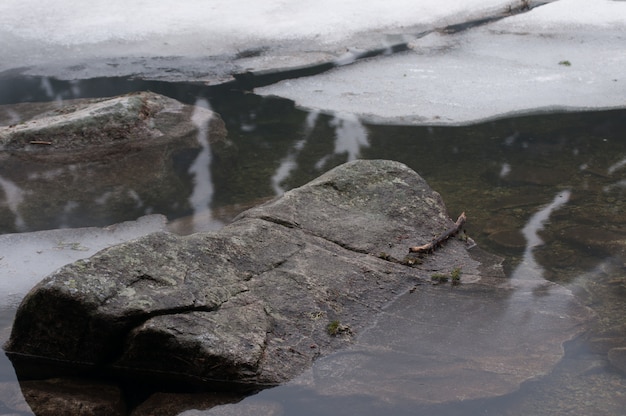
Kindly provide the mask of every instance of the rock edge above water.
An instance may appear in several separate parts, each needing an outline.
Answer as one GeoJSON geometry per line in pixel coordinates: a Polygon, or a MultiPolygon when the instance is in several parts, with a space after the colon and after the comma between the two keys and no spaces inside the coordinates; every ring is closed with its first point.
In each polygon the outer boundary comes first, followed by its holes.
{"type": "Polygon", "coordinates": [[[131,152],[145,147],[183,139],[194,146],[198,127],[196,120],[210,121],[210,127],[217,141],[226,134],[223,121],[217,114],[207,109],[186,105],[174,99],[157,94],[143,91],[114,97],[65,101],[62,106],[57,103],[25,103],[0,106],[0,157],[4,153],[19,156],[24,159],[66,162],[93,160],[131,152]],[[1,126],[13,118],[19,119],[19,123],[1,126]]]}

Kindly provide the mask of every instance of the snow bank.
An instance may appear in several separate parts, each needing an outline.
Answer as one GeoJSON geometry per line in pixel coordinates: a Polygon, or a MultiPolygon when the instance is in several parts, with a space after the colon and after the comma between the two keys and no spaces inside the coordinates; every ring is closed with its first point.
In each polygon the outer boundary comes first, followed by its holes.
{"type": "Polygon", "coordinates": [[[153,36],[166,35],[193,34],[197,36],[217,35],[218,39],[204,39],[211,42],[221,41],[226,44],[243,40],[281,40],[287,38],[307,38],[318,37],[321,42],[336,41],[361,31],[432,23],[461,14],[467,15],[491,9],[502,8],[513,1],[493,0],[396,0],[379,1],[357,0],[289,0],[240,1],[222,0],[182,0],[173,2],[132,0],[83,1],[71,0],[3,0],[0,6],[0,28],[24,39],[36,40],[51,44],[67,46],[95,43],[112,40],[127,41],[146,40],[153,36]]]}
{"type": "Polygon", "coordinates": [[[354,0],[289,0],[240,1],[218,0],[185,0],[175,1],[109,0],[80,1],[74,0],[3,0],[0,4],[0,38],[4,41],[0,55],[0,72],[16,68],[30,68],[27,74],[55,76],[66,79],[111,76],[137,75],[158,78],[172,68],[179,71],[184,66],[196,66],[186,72],[191,77],[206,73],[206,80],[225,78],[218,76],[251,68],[257,70],[270,69],[272,61],[283,67],[311,64],[324,60],[331,60],[351,46],[369,47],[380,43],[388,32],[411,32],[415,26],[441,25],[505,9],[513,0],[354,0]],[[268,60],[233,64],[238,52],[263,50],[268,60]]]}

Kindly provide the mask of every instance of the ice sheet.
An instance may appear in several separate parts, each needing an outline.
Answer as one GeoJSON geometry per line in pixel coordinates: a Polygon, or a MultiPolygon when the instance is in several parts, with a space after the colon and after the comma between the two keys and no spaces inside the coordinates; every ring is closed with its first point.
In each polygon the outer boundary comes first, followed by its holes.
{"type": "Polygon", "coordinates": [[[425,124],[463,124],[506,114],[561,109],[592,109],[622,107],[626,104],[626,46],[626,2],[603,0],[560,0],[522,15],[513,16],[488,25],[455,35],[434,33],[413,42],[411,51],[399,56],[383,57],[339,68],[318,76],[285,81],[255,91],[261,94],[282,96],[293,100],[302,107],[333,113],[355,113],[371,121],[394,123],[425,124]]]}
{"type": "Polygon", "coordinates": [[[107,247],[134,239],[150,233],[165,230],[166,220],[164,216],[156,214],[142,217],[134,221],[130,221],[101,228],[96,227],[38,231],[37,232],[0,235],[0,306],[5,307],[15,308],[30,289],[43,278],[62,266],[90,256],[107,247]]]}

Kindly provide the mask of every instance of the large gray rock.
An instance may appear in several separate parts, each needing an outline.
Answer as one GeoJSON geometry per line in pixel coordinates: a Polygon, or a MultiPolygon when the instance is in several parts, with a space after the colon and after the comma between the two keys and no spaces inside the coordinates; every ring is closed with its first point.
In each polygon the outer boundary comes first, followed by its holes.
{"type": "Polygon", "coordinates": [[[401,264],[410,245],[423,244],[452,225],[441,199],[419,175],[400,163],[388,161],[356,161],[340,166],[304,186],[286,193],[283,197],[247,211],[221,231],[180,237],[161,232],[107,249],[59,270],[34,287],[19,307],[10,339],[5,347],[21,377],[38,377],[85,369],[123,377],[261,387],[285,382],[308,370],[316,359],[323,358],[310,374],[303,374],[296,383],[323,388],[323,394],[349,394],[385,394],[395,389],[394,396],[434,402],[499,395],[514,390],[521,382],[545,373],[562,357],[564,342],[579,333],[589,316],[567,290],[543,280],[509,282],[504,279],[499,260],[452,238],[440,249],[423,257],[412,267],[401,264]],[[461,285],[429,286],[432,273],[450,274],[454,269],[462,270],[461,285]],[[405,380],[439,379],[420,395],[405,380]],[[375,364],[392,361],[395,377],[375,364]],[[329,335],[328,325],[335,321],[336,335],[329,335]],[[441,382],[453,385],[454,393],[441,388],[441,382]],[[331,354],[354,345],[349,353],[331,354]]]}
{"type": "Polygon", "coordinates": [[[348,343],[346,339],[329,337],[325,328],[331,320],[350,322],[356,334],[395,293],[414,285],[424,272],[370,256],[385,251],[398,257],[406,255],[407,243],[397,245],[399,239],[429,240],[434,233],[450,225],[440,198],[418,175],[400,163],[380,162],[356,162],[335,170],[278,200],[249,211],[218,233],[204,233],[181,237],[162,232],[103,251],[86,261],[77,262],[49,276],[28,294],[19,309],[7,351],[76,363],[108,366],[124,373],[177,373],[189,378],[226,380],[266,385],[286,381],[310,365],[314,358],[348,343]]]}

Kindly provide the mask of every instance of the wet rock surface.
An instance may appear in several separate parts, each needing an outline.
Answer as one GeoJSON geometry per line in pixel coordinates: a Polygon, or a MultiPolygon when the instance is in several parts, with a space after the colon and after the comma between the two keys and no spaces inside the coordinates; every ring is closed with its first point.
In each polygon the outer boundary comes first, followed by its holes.
{"type": "Polygon", "coordinates": [[[117,97],[69,101],[59,105],[54,103],[36,104],[19,104],[0,108],[0,121],[7,125],[0,127],[0,152],[12,154],[18,153],[24,158],[44,159],[59,158],[66,162],[74,162],[83,158],[94,160],[112,154],[126,153],[145,146],[174,140],[187,136],[194,138],[193,134],[197,128],[191,121],[181,122],[185,117],[189,117],[194,109],[175,100],[149,92],[139,92],[117,97]]]}
{"type": "Polygon", "coordinates": [[[418,174],[398,162],[380,161],[349,162],[273,201],[247,211],[220,231],[180,237],[160,232],[109,249],[65,267],[43,280],[29,293],[18,310],[11,337],[5,347],[22,379],[72,372],[109,374],[122,379],[226,386],[256,389],[286,382],[318,390],[322,395],[360,395],[433,403],[501,395],[516,389],[522,382],[548,373],[563,355],[563,343],[580,333],[591,314],[566,289],[542,279],[504,280],[499,260],[454,238],[440,249],[419,259],[413,268],[383,258],[404,259],[409,245],[427,242],[452,225],[441,199],[418,174]],[[461,285],[445,284],[430,286],[433,273],[452,275],[455,269],[461,271],[461,285]],[[378,357],[384,357],[388,368],[377,368],[378,357]],[[339,329],[333,336],[328,327],[334,322],[339,329]],[[419,379],[428,381],[425,389],[419,379]]]}
{"type": "Polygon", "coordinates": [[[586,317],[585,310],[578,305],[568,290],[549,284],[545,285],[525,282],[517,287],[491,287],[480,284],[451,287],[428,286],[402,296],[387,309],[373,327],[348,350],[320,360],[314,364],[312,382],[315,389],[325,395],[354,395],[366,393],[372,396],[383,396],[392,401],[413,400],[423,403],[438,403],[503,395],[516,390],[523,382],[549,373],[552,367],[545,368],[546,363],[557,363],[563,355],[563,334],[575,334],[586,317]]]}

